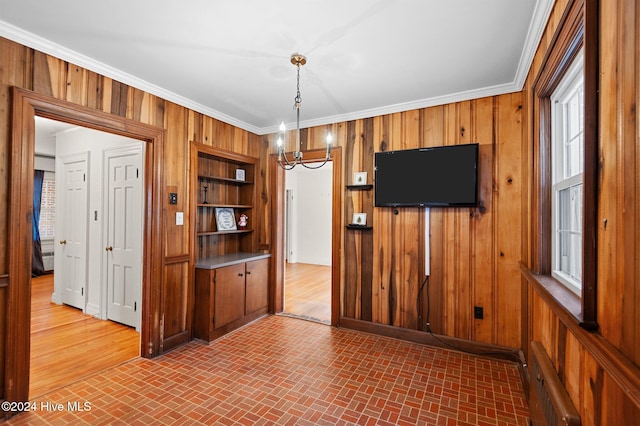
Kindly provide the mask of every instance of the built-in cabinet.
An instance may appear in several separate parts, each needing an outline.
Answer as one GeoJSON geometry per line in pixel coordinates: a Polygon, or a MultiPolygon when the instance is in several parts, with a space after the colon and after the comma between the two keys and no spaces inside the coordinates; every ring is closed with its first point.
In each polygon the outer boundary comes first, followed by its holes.
{"type": "Polygon", "coordinates": [[[234,329],[258,318],[268,312],[268,272],[269,254],[260,255],[240,254],[235,256],[229,255],[205,259],[196,264],[196,273],[195,338],[210,341],[234,329]]]}
{"type": "Polygon", "coordinates": [[[257,252],[257,239],[254,228],[256,207],[256,171],[258,159],[192,142],[192,182],[195,217],[194,231],[196,260],[195,269],[194,338],[210,341],[268,313],[269,253],[257,252]]]}

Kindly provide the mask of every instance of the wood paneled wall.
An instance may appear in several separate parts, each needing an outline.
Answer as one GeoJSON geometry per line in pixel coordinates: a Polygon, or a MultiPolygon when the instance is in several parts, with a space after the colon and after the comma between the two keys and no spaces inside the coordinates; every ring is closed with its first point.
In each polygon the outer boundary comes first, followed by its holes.
{"type": "MultiPolygon", "coordinates": [[[[10,181],[11,111],[11,87],[19,87],[85,107],[165,129],[166,137],[163,164],[166,191],[162,199],[167,200],[169,192],[178,192],[178,205],[163,204],[146,207],[163,210],[165,235],[161,236],[164,246],[163,282],[160,288],[162,305],[160,318],[152,318],[161,328],[160,353],[190,339],[191,305],[190,272],[191,252],[189,198],[189,147],[192,140],[219,147],[265,160],[260,171],[261,176],[265,175],[267,148],[256,135],[250,133],[98,74],[0,37],[0,201],[4,207],[0,209],[0,276],[8,272],[7,255],[8,222],[10,181]],[[176,211],[185,211],[183,227],[175,225],[176,211]]],[[[7,346],[5,330],[7,310],[6,289],[12,285],[11,278],[4,276],[0,285],[0,371],[0,380],[4,377],[4,357],[7,346]]],[[[257,211],[263,212],[256,225],[260,247],[269,249],[270,235],[266,228],[268,207],[265,183],[260,181],[262,194],[257,211]]]]}
{"type": "MultiPolygon", "coordinates": [[[[640,418],[640,293],[640,165],[640,116],[637,111],[640,100],[640,7],[635,0],[599,1],[599,38],[600,58],[598,138],[599,162],[598,168],[597,255],[597,320],[600,330],[591,333],[578,327],[576,321],[560,309],[543,293],[528,288],[528,306],[524,306],[528,328],[525,332],[524,343],[533,340],[542,342],[581,417],[583,425],[600,425],[629,424],[640,418]]],[[[523,144],[525,183],[521,201],[524,226],[522,230],[522,257],[524,266],[531,267],[534,256],[531,241],[535,240],[530,197],[534,187],[532,150],[534,133],[539,131],[533,124],[533,82],[553,41],[553,36],[572,0],[557,0],[523,90],[526,110],[523,144]]]]}
{"type": "Polygon", "coordinates": [[[520,347],[520,291],[519,278],[521,211],[523,114],[522,92],[481,99],[311,128],[303,131],[303,149],[321,149],[327,131],[333,132],[335,145],[343,148],[343,180],[346,185],[352,182],[353,171],[367,171],[369,182],[373,182],[374,152],[477,142],[480,146],[480,206],[476,208],[435,208],[430,210],[430,254],[431,268],[429,282],[425,284],[425,210],[418,208],[374,208],[373,191],[343,189],[343,223],[350,223],[353,212],[366,212],[372,230],[342,229],[343,253],[341,288],[341,317],[415,330],[424,330],[427,320],[434,333],[515,348],[520,347]],[[483,307],[484,319],[476,320],[473,316],[474,305],[483,307]]]}

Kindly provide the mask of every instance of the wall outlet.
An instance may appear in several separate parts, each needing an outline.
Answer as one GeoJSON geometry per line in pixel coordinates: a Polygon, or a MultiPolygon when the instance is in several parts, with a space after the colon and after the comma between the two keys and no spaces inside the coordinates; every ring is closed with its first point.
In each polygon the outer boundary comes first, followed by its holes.
{"type": "Polygon", "coordinates": [[[483,319],[483,307],[478,306],[474,306],[474,318],[477,319],[483,319]]]}

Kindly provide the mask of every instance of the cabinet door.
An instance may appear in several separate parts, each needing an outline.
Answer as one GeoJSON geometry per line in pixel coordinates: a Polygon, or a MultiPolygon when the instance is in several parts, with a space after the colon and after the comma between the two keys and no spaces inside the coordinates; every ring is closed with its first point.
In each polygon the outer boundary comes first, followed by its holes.
{"type": "Polygon", "coordinates": [[[268,259],[259,259],[261,260],[251,261],[246,263],[246,315],[250,314],[268,306],[268,259]]]}
{"type": "Polygon", "coordinates": [[[244,317],[245,297],[245,264],[241,263],[216,269],[215,272],[215,328],[219,328],[244,317]]]}

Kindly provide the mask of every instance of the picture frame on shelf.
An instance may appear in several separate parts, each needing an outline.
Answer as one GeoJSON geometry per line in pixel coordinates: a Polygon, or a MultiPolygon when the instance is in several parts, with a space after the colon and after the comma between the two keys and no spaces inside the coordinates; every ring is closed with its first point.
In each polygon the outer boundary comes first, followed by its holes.
{"type": "Polygon", "coordinates": [[[352,225],[361,226],[366,226],[367,218],[367,214],[365,213],[354,213],[353,216],[352,221],[352,225]]]}
{"type": "Polygon", "coordinates": [[[246,177],[245,170],[243,169],[236,169],[235,174],[235,179],[239,181],[245,181],[245,175],[246,177]]]}
{"type": "Polygon", "coordinates": [[[228,231],[237,230],[237,227],[235,219],[234,208],[215,208],[215,214],[217,230],[220,231],[228,231]]]}
{"type": "Polygon", "coordinates": [[[353,177],[353,185],[366,185],[367,183],[367,172],[354,172],[353,177]]]}

